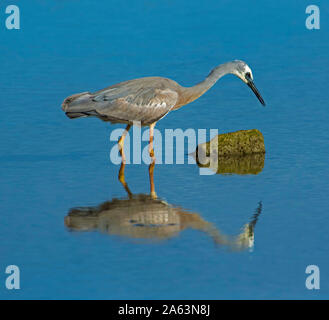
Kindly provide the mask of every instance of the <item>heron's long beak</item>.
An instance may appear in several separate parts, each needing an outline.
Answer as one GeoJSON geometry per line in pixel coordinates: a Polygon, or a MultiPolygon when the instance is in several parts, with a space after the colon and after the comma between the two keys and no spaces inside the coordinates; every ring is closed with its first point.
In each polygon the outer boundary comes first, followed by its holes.
{"type": "Polygon", "coordinates": [[[252,90],[259,100],[263,106],[265,106],[265,102],[262,97],[255,85],[252,79],[248,77],[246,77],[247,83],[247,84],[252,90]]]}

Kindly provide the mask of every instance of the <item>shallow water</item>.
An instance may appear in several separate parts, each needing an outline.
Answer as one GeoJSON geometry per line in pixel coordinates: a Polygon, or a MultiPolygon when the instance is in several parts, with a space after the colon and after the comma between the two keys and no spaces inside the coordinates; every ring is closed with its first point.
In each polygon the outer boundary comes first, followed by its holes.
{"type": "Polygon", "coordinates": [[[149,1],[99,1],[97,5],[85,0],[77,2],[21,1],[21,31],[9,31],[4,28],[4,12],[0,18],[1,85],[0,156],[0,244],[0,281],[5,282],[5,266],[14,264],[20,267],[22,289],[9,291],[0,285],[0,297],[7,299],[61,298],[114,299],[196,299],[327,298],[329,292],[328,229],[329,225],[328,174],[328,102],[327,93],[329,58],[328,4],[324,1],[317,2],[321,10],[321,29],[309,31],[305,27],[307,1],[277,1],[270,3],[245,5],[243,1],[223,1],[200,6],[198,1],[153,2],[149,1]],[[157,75],[172,78],[184,85],[192,85],[203,79],[214,66],[231,59],[243,59],[252,67],[256,84],[268,105],[264,109],[246,85],[233,76],[224,77],[208,92],[194,103],[168,115],[156,125],[161,132],[169,128],[218,129],[220,133],[256,128],[263,133],[266,147],[264,166],[258,174],[200,175],[196,164],[158,164],[154,170],[155,189],[163,205],[144,199],[149,192],[148,166],[144,164],[126,165],[125,177],[132,194],[145,200],[142,204],[124,201],[129,196],[118,180],[119,165],[110,163],[109,152],[115,143],[108,140],[113,127],[96,119],[68,120],[60,108],[63,99],[73,93],[89,90],[94,91],[123,80],[150,75],[157,75]],[[108,201],[115,202],[115,214],[103,217],[99,227],[89,220],[80,221],[85,232],[72,229],[68,223],[70,209],[77,207],[96,207],[108,201]],[[318,264],[321,274],[321,290],[307,290],[305,286],[305,267],[318,264]],[[235,246],[238,235],[244,233],[248,223],[253,225],[253,234],[242,247],[235,246]],[[150,209],[153,213],[164,212],[167,218],[165,228],[160,215],[142,216],[150,209]]]}

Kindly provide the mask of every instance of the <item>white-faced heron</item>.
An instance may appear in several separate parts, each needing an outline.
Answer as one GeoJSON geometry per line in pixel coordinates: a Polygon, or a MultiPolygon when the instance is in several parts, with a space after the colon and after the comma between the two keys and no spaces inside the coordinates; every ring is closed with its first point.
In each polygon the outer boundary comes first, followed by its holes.
{"type": "Polygon", "coordinates": [[[159,77],[148,77],[131,80],[119,83],[94,93],[86,92],[75,94],[65,99],[62,105],[63,110],[69,118],[75,118],[95,116],[112,123],[123,123],[128,125],[118,143],[123,162],[124,160],[123,149],[124,139],[132,124],[137,122],[144,126],[150,126],[150,140],[149,149],[150,155],[153,161],[155,160],[153,146],[153,130],[156,123],[159,120],[172,110],[176,110],[185,105],[197,99],[213,86],[220,78],[227,74],[234,74],[249,86],[258,98],[262,105],[266,106],[264,101],[254,84],[252,72],[249,66],[244,61],[236,60],[218,66],[212,70],[205,80],[191,87],[183,87],[176,82],[170,79],[159,77]]]}

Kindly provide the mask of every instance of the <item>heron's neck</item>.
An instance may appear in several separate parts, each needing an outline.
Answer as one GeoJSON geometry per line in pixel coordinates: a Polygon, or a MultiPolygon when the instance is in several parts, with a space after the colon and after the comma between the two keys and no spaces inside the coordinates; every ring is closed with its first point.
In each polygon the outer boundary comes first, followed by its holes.
{"type": "Polygon", "coordinates": [[[182,91],[181,97],[179,103],[180,106],[187,104],[197,99],[212,87],[220,78],[229,73],[233,73],[234,69],[232,62],[229,62],[215,67],[203,81],[191,87],[184,87],[182,91]]]}

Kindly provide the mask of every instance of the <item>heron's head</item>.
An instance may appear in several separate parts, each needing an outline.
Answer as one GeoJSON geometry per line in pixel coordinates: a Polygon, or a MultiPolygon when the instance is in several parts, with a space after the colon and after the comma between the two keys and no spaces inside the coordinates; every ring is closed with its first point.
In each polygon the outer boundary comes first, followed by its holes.
{"type": "Polygon", "coordinates": [[[250,68],[244,61],[237,60],[233,62],[232,62],[234,66],[232,72],[232,73],[238,77],[250,87],[259,100],[264,107],[265,103],[261,95],[255,85],[253,80],[253,76],[252,72],[250,68]]]}

